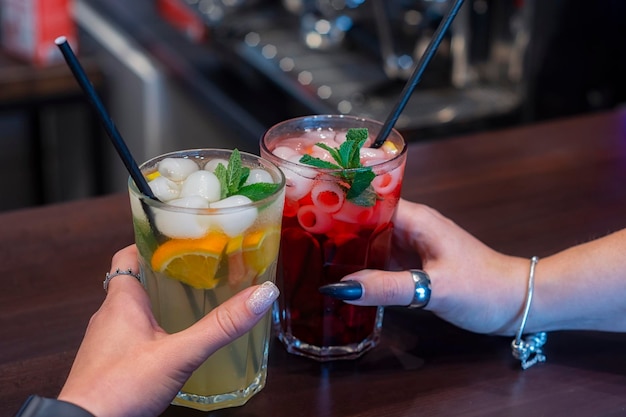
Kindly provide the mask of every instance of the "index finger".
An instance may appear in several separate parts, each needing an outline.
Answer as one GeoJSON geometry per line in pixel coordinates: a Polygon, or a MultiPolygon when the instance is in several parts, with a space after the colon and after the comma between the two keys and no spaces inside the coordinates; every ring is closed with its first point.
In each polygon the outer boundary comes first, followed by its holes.
{"type": "Polygon", "coordinates": [[[363,270],[346,276],[342,281],[349,280],[358,281],[362,286],[363,291],[360,299],[347,301],[345,302],[356,305],[369,306],[408,306],[413,300],[415,285],[410,272],[408,271],[394,272],[374,270],[363,270]]]}
{"type": "Polygon", "coordinates": [[[120,250],[113,255],[110,268],[108,281],[105,289],[106,289],[108,293],[124,288],[140,287],[136,285],[140,281],[136,278],[140,273],[140,268],[138,258],[138,251],[136,245],[132,244],[120,250]],[[118,273],[122,271],[122,275],[118,273]],[[135,284],[131,283],[135,280],[135,284]]]}

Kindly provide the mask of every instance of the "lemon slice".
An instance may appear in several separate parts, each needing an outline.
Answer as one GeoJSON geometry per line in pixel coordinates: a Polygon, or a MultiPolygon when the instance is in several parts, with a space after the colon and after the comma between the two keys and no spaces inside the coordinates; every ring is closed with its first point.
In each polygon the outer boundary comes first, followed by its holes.
{"type": "Polygon", "coordinates": [[[389,140],[388,140],[383,143],[382,148],[386,153],[394,155],[398,153],[398,148],[396,147],[394,143],[393,143],[389,140]]]}
{"type": "Polygon", "coordinates": [[[149,181],[151,181],[156,178],[161,176],[160,172],[158,170],[156,171],[155,171],[145,175],[146,179],[149,181]]]}
{"type": "Polygon", "coordinates": [[[270,227],[249,233],[244,236],[242,247],[243,251],[243,258],[247,267],[253,270],[258,274],[262,274],[267,268],[276,258],[278,254],[280,242],[280,227],[270,227]]]}
{"type": "Polygon", "coordinates": [[[173,239],[166,242],[155,250],[151,263],[154,270],[163,273],[172,278],[196,288],[205,289],[212,289],[218,284],[219,280],[216,275],[224,250],[230,240],[225,234],[213,232],[200,239],[173,239]]]}

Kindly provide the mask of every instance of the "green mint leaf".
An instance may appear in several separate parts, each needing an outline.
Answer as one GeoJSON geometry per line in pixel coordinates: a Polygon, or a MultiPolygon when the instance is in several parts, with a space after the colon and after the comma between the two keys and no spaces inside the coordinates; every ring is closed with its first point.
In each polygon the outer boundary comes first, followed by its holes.
{"type": "MultiPolygon", "coordinates": [[[[356,204],[355,200],[359,198],[366,190],[371,189],[370,185],[375,177],[375,175],[371,169],[372,168],[365,168],[354,173],[351,184],[350,188],[346,194],[346,198],[356,204]]],[[[375,194],[372,189],[372,193],[374,194],[374,202],[375,200],[375,194]]],[[[372,204],[368,204],[368,206],[375,204],[372,201],[372,204]]],[[[367,201],[371,200],[368,196],[367,201]]],[[[359,203],[359,205],[365,205],[360,203],[359,203]]]]}
{"type": "Polygon", "coordinates": [[[368,137],[368,128],[353,128],[349,129],[346,135],[346,141],[353,143],[352,151],[349,157],[347,166],[350,168],[354,168],[361,167],[360,158],[360,150],[364,144],[368,137]]]}
{"type": "Polygon", "coordinates": [[[215,168],[214,173],[218,179],[220,183],[220,188],[221,192],[220,199],[226,198],[228,193],[228,172],[226,167],[220,162],[215,168]]]}
{"type": "Polygon", "coordinates": [[[221,192],[220,200],[235,195],[243,195],[249,198],[253,201],[259,201],[271,195],[279,188],[279,184],[269,183],[257,183],[245,185],[245,183],[249,177],[251,168],[243,166],[240,153],[237,149],[234,149],[229,159],[227,168],[220,162],[216,167],[214,172],[220,184],[221,192]]]}
{"type": "Polygon", "coordinates": [[[279,187],[279,184],[267,183],[256,183],[252,184],[246,185],[239,189],[238,194],[245,196],[249,198],[253,201],[263,200],[277,191],[279,187]]]}
{"type": "Polygon", "coordinates": [[[238,190],[241,183],[242,171],[242,165],[241,156],[238,149],[234,149],[230,156],[227,169],[227,192],[228,196],[236,194],[238,190]]]}
{"type": "Polygon", "coordinates": [[[352,168],[351,163],[352,157],[356,150],[357,156],[360,148],[356,147],[356,142],[350,140],[346,140],[340,145],[339,149],[339,153],[341,157],[341,164],[343,168],[352,168]]]}
{"type": "Polygon", "coordinates": [[[364,207],[371,207],[375,205],[377,198],[376,193],[371,186],[365,189],[361,194],[353,198],[349,199],[353,204],[364,207]]]}
{"type": "Polygon", "coordinates": [[[305,164],[318,168],[327,169],[341,169],[343,170],[339,176],[348,183],[347,189],[346,198],[355,204],[363,206],[370,206],[374,205],[377,197],[375,192],[370,185],[375,177],[375,175],[370,167],[363,167],[360,161],[360,150],[364,145],[368,137],[368,128],[350,128],[346,134],[346,140],[337,148],[333,148],[323,143],[317,143],[316,146],[326,150],[337,163],[338,165],[332,163],[306,154],[301,157],[299,162],[305,164]],[[346,170],[356,170],[356,172],[346,172],[346,170]]]}
{"type": "Polygon", "coordinates": [[[305,164],[318,168],[327,169],[342,169],[342,167],[327,161],[322,160],[318,158],[312,157],[306,153],[300,158],[299,162],[305,164]]]}
{"type": "Polygon", "coordinates": [[[319,142],[321,143],[316,143],[316,147],[317,146],[329,152],[331,156],[337,163],[341,168],[343,165],[342,160],[340,154],[337,150],[336,148],[333,148],[324,143],[319,142]]]}
{"type": "Polygon", "coordinates": [[[364,144],[367,139],[368,138],[366,138],[357,142],[353,149],[353,153],[351,155],[349,164],[350,168],[355,168],[362,167],[360,160],[360,150],[364,144]]]}
{"type": "Polygon", "coordinates": [[[249,176],[250,172],[250,168],[246,167],[242,167],[241,170],[241,175],[239,181],[238,187],[237,188],[238,190],[242,188],[240,187],[243,187],[249,176]]]}
{"type": "Polygon", "coordinates": [[[349,129],[346,135],[346,140],[358,142],[364,142],[368,137],[368,129],[366,128],[352,128],[350,129],[349,129]]]}

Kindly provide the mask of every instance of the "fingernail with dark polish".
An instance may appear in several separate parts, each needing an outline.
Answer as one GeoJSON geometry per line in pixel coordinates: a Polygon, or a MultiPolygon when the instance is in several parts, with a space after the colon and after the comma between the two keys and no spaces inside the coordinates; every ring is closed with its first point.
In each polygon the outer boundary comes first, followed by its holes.
{"type": "Polygon", "coordinates": [[[363,288],[361,282],[350,280],[345,281],[341,281],[336,283],[326,285],[319,287],[319,292],[326,295],[339,299],[349,301],[353,300],[357,300],[361,298],[363,293],[363,288]]]}

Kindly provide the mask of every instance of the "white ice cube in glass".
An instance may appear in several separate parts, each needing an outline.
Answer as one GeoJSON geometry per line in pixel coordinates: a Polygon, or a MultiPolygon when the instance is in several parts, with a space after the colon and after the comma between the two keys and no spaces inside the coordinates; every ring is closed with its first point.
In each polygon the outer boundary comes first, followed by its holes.
{"type": "Polygon", "coordinates": [[[234,195],[213,203],[209,207],[216,209],[234,208],[222,214],[216,214],[212,216],[213,225],[218,226],[226,234],[231,237],[237,236],[243,234],[256,220],[258,214],[256,207],[241,207],[239,210],[238,207],[250,204],[252,200],[242,195],[234,195]]]}
{"type": "Polygon", "coordinates": [[[215,174],[205,170],[199,170],[189,175],[183,183],[180,194],[180,197],[200,196],[205,198],[210,202],[214,202],[219,200],[221,196],[221,190],[220,183],[215,174]]]}
{"type": "Polygon", "coordinates": [[[173,181],[163,176],[158,176],[148,183],[153,193],[157,199],[163,202],[167,202],[174,199],[178,198],[180,195],[180,186],[173,181]]]}
{"type": "Polygon", "coordinates": [[[158,163],[158,170],[161,175],[173,181],[179,182],[184,180],[192,173],[199,170],[199,167],[195,161],[185,158],[165,158],[158,163]]]}
{"type": "Polygon", "coordinates": [[[162,233],[170,238],[187,239],[200,238],[207,234],[209,226],[201,221],[202,216],[193,213],[189,213],[182,211],[178,211],[159,209],[154,208],[154,216],[156,228],[162,233]]]}
{"type": "Polygon", "coordinates": [[[258,183],[274,183],[273,179],[270,173],[263,169],[257,168],[250,169],[250,173],[244,185],[248,185],[258,183]]]}
{"type": "Polygon", "coordinates": [[[210,159],[205,165],[203,169],[210,172],[214,172],[218,165],[221,164],[225,167],[223,168],[228,168],[228,160],[220,158],[210,159]]]}

